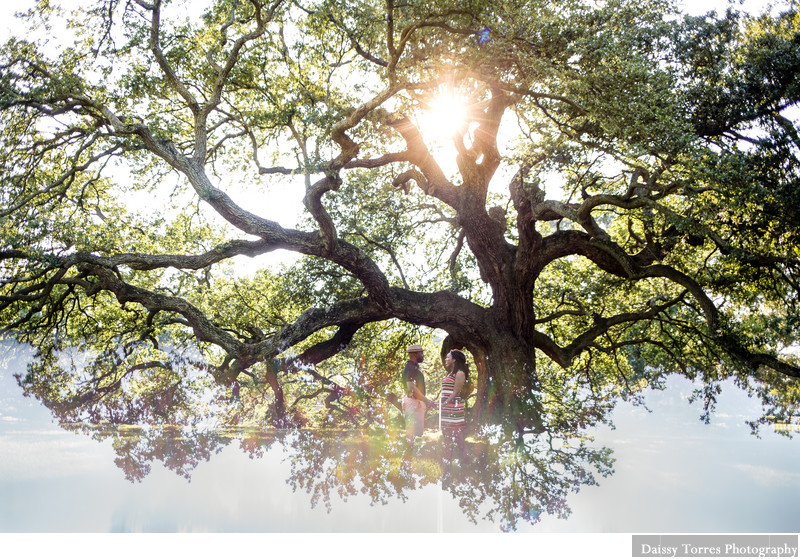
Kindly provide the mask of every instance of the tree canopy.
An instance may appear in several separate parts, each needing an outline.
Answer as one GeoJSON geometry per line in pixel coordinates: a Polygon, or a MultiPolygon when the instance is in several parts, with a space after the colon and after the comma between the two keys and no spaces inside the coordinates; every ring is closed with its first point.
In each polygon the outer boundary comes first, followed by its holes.
{"type": "Polygon", "coordinates": [[[98,0],[65,15],[43,0],[25,19],[31,29],[8,40],[0,52],[0,201],[0,319],[7,333],[36,347],[38,357],[19,381],[26,389],[72,420],[181,422],[215,398],[237,400],[224,419],[232,424],[267,417],[282,424],[336,417],[359,423],[390,399],[409,342],[470,351],[477,388],[472,404],[477,416],[500,416],[519,432],[579,428],[601,417],[610,396],[627,395],[674,372],[701,379],[709,413],[720,381],[732,377],[764,400],[764,421],[793,421],[800,405],[798,342],[800,331],[800,193],[796,107],[800,94],[800,18],[795,5],[756,17],[732,11],[687,17],[666,0],[514,0],[470,1],[210,0],[205,7],[176,0],[98,0]],[[264,257],[285,250],[297,257],[279,268],[264,257]],[[299,219],[279,207],[286,197],[298,201],[299,219]],[[48,31],[65,19],[70,23],[61,34],[48,31]]]}

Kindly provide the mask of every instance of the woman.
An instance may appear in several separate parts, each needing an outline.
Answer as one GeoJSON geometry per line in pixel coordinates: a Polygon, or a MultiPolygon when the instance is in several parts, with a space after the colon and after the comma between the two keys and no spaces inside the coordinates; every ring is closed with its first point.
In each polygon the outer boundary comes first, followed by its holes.
{"type": "Polygon", "coordinates": [[[440,407],[442,432],[445,444],[444,457],[448,461],[452,458],[453,442],[458,445],[461,461],[466,461],[466,447],[465,436],[466,426],[464,398],[469,395],[465,393],[468,381],[469,370],[464,353],[458,350],[451,350],[445,358],[445,368],[450,372],[442,381],[440,407]]]}

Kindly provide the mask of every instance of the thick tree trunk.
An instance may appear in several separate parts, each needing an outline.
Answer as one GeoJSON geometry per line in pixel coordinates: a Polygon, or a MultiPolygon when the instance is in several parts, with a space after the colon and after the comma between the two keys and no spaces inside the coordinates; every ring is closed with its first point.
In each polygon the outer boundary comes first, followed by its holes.
{"type": "Polygon", "coordinates": [[[482,412],[485,419],[500,421],[504,427],[519,433],[543,431],[542,411],[536,367],[536,359],[534,347],[516,337],[506,334],[493,336],[492,345],[484,359],[485,378],[483,394],[479,393],[477,397],[482,398],[482,412]]]}
{"type": "Polygon", "coordinates": [[[266,372],[265,377],[272,390],[275,397],[274,413],[273,422],[276,427],[285,427],[289,424],[287,411],[285,403],[284,393],[277,376],[278,366],[274,360],[267,360],[266,365],[266,372]]]}
{"type": "Polygon", "coordinates": [[[509,333],[496,331],[487,336],[490,346],[484,347],[468,343],[460,344],[449,337],[443,342],[442,355],[454,348],[466,349],[473,357],[476,369],[473,373],[476,386],[475,397],[472,403],[472,416],[478,423],[487,422],[501,424],[506,430],[519,433],[533,432],[538,433],[544,430],[534,347],[509,333]]]}

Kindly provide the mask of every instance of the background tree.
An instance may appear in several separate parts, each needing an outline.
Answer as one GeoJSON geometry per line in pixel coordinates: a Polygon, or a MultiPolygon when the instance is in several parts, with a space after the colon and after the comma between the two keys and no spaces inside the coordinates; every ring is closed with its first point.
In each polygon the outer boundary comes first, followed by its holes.
{"type": "Polygon", "coordinates": [[[798,339],[798,135],[791,111],[799,98],[800,25],[794,5],[781,14],[750,17],[730,11],[720,16],[684,17],[667,1],[548,2],[544,1],[458,2],[214,1],[200,14],[187,2],[103,0],[70,17],[70,39],[36,40],[36,32],[58,21],[47,3],[26,17],[35,30],[7,41],[0,56],[0,108],[2,112],[2,289],[0,311],[7,332],[38,347],[39,359],[20,380],[32,393],[79,408],[81,401],[108,401],[110,394],[177,394],[202,371],[220,387],[257,396],[270,387],[274,420],[304,422],[297,403],[314,400],[359,417],[359,406],[384,396],[416,327],[447,332],[440,351],[462,346],[472,354],[477,374],[476,409],[485,415],[495,410],[521,432],[587,416],[564,417],[566,386],[604,396],[632,390],[672,372],[704,377],[709,408],[719,380],[732,376],[764,397],[767,415],[791,419],[798,407],[798,358],[788,350],[798,339]],[[285,249],[302,257],[284,269],[241,274],[241,261],[285,249]],[[304,213],[300,224],[267,217],[277,195],[300,189],[304,213]],[[440,103],[462,111],[442,122],[433,118],[440,103]],[[447,124],[454,126],[440,147],[433,133],[447,124]],[[307,368],[322,363],[338,380],[307,368]]]}

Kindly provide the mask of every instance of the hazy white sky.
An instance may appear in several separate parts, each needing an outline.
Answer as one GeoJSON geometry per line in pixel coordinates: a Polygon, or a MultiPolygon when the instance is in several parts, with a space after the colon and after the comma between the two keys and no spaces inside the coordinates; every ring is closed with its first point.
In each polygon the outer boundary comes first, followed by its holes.
{"type": "MultiPolygon", "coordinates": [[[[31,7],[36,5],[36,0],[3,0],[0,4],[0,38],[7,35],[14,31],[13,16],[15,12],[24,11],[31,7]]],[[[727,0],[682,0],[681,4],[687,13],[697,14],[704,13],[712,9],[723,10],[728,4],[727,0]]],[[[743,9],[752,12],[757,12],[772,4],[785,4],[787,0],[780,0],[776,2],[770,2],[763,0],[742,0],[733,2],[733,4],[739,6],[743,9]]],[[[85,0],[53,0],[53,4],[67,5],[85,3],[85,0]]]]}

